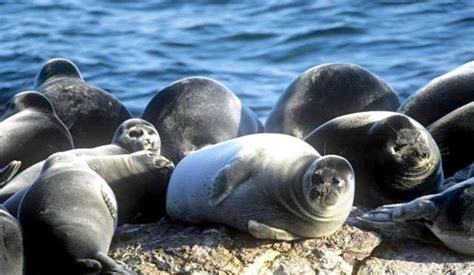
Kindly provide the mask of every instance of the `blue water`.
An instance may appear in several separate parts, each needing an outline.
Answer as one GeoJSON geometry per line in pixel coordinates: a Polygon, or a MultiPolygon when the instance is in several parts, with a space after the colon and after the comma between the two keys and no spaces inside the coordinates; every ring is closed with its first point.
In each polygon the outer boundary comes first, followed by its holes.
{"type": "Polygon", "coordinates": [[[264,120],[279,95],[296,76],[313,65],[329,62],[350,62],[364,66],[381,77],[404,98],[434,78],[474,58],[474,1],[356,1],[317,1],[312,2],[256,1],[94,1],[0,1],[0,93],[2,102],[16,92],[32,88],[35,74],[46,60],[55,57],[65,57],[74,61],[88,81],[113,93],[125,103],[135,114],[139,114],[156,92],[173,81],[187,76],[202,75],[217,79],[232,90],[264,120]]]}

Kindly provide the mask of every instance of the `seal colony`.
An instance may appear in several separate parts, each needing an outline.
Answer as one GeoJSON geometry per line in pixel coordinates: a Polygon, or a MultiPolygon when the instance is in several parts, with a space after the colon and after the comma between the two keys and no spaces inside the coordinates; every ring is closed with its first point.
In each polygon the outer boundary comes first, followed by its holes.
{"type": "Polygon", "coordinates": [[[35,86],[38,92],[30,91],[16,94],[0,111],[0,203],[0,232],[9,245],[0,246],[0,264],[11,274],[65,273],[70,274],[108,273],[117,274],[135,274],[107,255],[116,226],[128,223],[148,223],[168,218],[199,224],[219,223],[247,232],[257,238],[277,240],[291,240],[327,236],[338,230],[346,220],[353,205],[376,208],[359,219],[385,233],[394,224],[406,224],[421,240],[436,239],[458,253],[473,255],[474,224],[473,159],[473,120],[474,78],[473,61],[432,81],[401,105],[397,94],[383,80],[364,68],[353,64],[322,64],[305,71],[282,93],[264,126],[252,110],[242,104],[237,96],[221,83],[206,77],[188,77],[172,83],[157,93],[148,104],[140,118],[132,118],[125,106],[109,93],[86,82],[74,62],[57,57],[45,63],[36,76],[35,86]],[[459,171],[456,175],[445,181],[444,177],[459,171]]]}

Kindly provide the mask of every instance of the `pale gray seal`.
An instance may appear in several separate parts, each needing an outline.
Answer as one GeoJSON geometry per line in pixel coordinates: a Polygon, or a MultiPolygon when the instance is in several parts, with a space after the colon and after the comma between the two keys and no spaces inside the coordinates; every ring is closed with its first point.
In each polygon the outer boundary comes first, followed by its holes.
{"type": "Polygon", "coordinates": [[[152,123],[159,132],[162,142],[162,154],[176,164],[185,156],[191,152],[206,146],[228,140],[236,137],[263,131],[263,127],[254,112],[242,104],[240,100],[224,85],[212,79],[201,77],[189,77],[174,82],[160,91],[151,99],[143,113],[142,118],[152,123]]]}
{"type": "Polygon", "coordinates": [[[371,207],[375,207],[385,204],[406,201],[420,196],[438,191],[443,181],[443,175],[440,152],[435,142],[427,130],[417,122],[405,115],[393,112],[374,111],[350,114],[333,119],[322,125],[310,133],[304,140],[310,144],[317,150],[326,154],[336,154],[346,158],[353,165],[356,176],[356,186],[355,204],[371,207]]]}
{"type": "Polygon", "coordinates": [[[26,274],[82,274],[115,272],[119,274],[127,273],[122,266],[118,264],[107,255],[116,226],[117,218],[117,205],[114,194],[108,185],[98,174],[91,170],[85,161],[80,158],[68,153],[57,153],[48,158],[40,175],[25,195],[21,203],[18,215],[23,229],[26,274]]]}
{"type": "Polygon", "coordinates": [[[72,138],[68,130],[57,116],[49,100],[41,94],[36,92],[29,91],[16,94],[10,99],[0,114],[0,167],[4,167],[14,160],[22,162],[19,172],[57,152],[69,150],[73,148],[72,138]]]}
{"type": "Polygon", "coordinates": [[[459,253],[474,256],[474,177],[463,182],[453,185],[441,193],[421,197],[406,203],[391,205],[386,205],[371,211],[361,216],[360,219],[366,224],[372,227],[381,229],[383,233],[386,228],[391,229],[408,225],[412,232],[405,233],[409,236],[424,241],[429,240],[430,236],[424,229],[427,228],[445,245],[449,248],[459,253]]]}
{"type": "Polygon", "coordinates": [[[61,58],[55,58],[46,62],[36,76],[35,87],[38,91],[43,92],[46,97],[51,101],[59,117],[68,128],[71,133],[76,148],[90,148],[95,147],[109,143],[117,127],[124,121],[132,117],[124,105],[115,97],[111,94],[86,82],[83,78],[77,66],[69,60],[61,58]]]}
{"type": "Polygon", "coordinates": [[[358,112],[383,110],[388,111],[394,111],[399,107],[400,103],[398,96],[384,81],[369,71],[355,64],[323,64],[311,68],[298,76],[282,94],[271,111],[265,124],[265,132],[283,133],[302,138],[310,132],[325,122],[342,115],[358,112]]]}
{"type": "Polygon", "coordinates": [[[449,72],[434,79],[417,91],[405,101],[398,111],[411,117],[423,125],[428,126],[445,115],[464,105],[474,101],[474,61],[471,61],[449,72]]]}
{"type": "Polygon", "coordinates": [[[167,192],[166,211],[171,218],[196,223],[210,222],[224,224],[248,232],[257,238],[287,240],[318,237],[331,234],[341,227],[352,207],[354,192],[354,176],[352,168],[348,161],[341,157],[332,155],[322,157],[310,146],[299,139],[287,135],[275,134],[255,134],[237,138],[201,149],[185,157],[176,167],[171,177],[167,192]]]}

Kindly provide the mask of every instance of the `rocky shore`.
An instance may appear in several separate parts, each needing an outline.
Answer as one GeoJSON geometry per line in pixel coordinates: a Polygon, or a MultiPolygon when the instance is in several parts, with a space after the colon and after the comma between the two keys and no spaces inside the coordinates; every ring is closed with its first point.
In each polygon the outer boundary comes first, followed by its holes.
{"type": "Polygon", "coordinates": [[[281,242],[258,240],[247,234],[218,225],[198,226],[163,219],[156,224],[136,225],[126,225],[119,228],[115,236],[110,253],[114,259],[125,264],[139,274],[165,274],[169,273],[214,274],[474,274],[474,258],[460,255],[445,248],[441,245],[428,245],[406,238],[404,230],[388,239],[375,232],[365,230],[355,217],[363,210],[354,208],[345,225],[336,233],[328,237],[290,242],[281,242]]]}

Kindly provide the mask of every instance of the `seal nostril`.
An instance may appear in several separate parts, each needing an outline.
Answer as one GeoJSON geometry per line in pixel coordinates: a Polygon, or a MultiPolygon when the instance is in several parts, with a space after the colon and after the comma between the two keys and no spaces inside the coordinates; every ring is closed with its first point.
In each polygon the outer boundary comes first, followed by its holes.
{"type": "Polygon", "coordinates": [[[332,177],[331,182],[332,184],[337,185],[341,182],[340,181],[338,178],[334,177],[332,177]]]}

